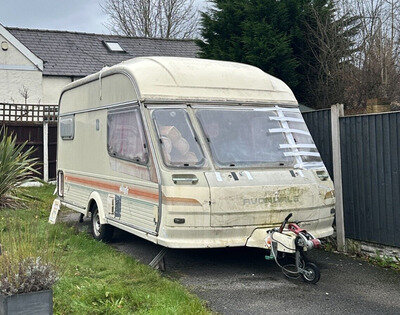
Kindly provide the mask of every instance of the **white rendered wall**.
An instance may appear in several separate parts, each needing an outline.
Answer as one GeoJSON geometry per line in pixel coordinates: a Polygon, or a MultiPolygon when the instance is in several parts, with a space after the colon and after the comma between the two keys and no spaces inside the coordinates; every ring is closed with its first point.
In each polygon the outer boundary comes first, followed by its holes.
{"type": "Polygon", "coordinates": [[[43,76],[43,82],[42,89],[43,99],[42,104],[58,104],[61,92],[64,87],[72,81],[73,80],[69,77],[53,76],[43,76]]]}
{"type": "MultiPolygon", "coordinates": [[[[24,87],[26,87],[28,92],[28,96],[27,103],[42,103],[42,73],[34,64],[12,45],[8,41],[8,50],[5,51],[0,48],[0,102],[19,103],[25,103],[25,98],[21,95],[20,91],[24,87]]],[[[0,43],[7,40],[0,35],[0,43]]]]}

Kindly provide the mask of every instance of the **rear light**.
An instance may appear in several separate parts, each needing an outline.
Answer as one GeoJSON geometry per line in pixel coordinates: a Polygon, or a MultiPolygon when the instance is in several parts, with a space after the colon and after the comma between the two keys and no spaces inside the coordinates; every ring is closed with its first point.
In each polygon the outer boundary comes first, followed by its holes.
{"type": "Polygon", "coordinates": [[[59,197],[63,197],[64,195],[64,174],[62,170],[59,170],[57,174],[57,193],[59,197]]]}
{"type": "Polygon", "coordinates": [[[272,239],[271,234],[268,234],[265,240],[266,243],[265,244],[266,248],[269,249],[272,247],[272,239]]]}

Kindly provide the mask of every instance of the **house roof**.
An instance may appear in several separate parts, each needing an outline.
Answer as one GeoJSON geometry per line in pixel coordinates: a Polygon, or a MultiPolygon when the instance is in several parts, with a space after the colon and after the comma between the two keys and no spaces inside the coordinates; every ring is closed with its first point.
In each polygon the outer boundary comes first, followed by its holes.
{"type": "Polygon", "coordinates": [[[297,105],[297,100],[288,86],[282,81],[253,66],[240,63],[193,58],[159,57],[144,57],[132,59],[102,70],[97,73],[71,83],[64,88],[65,91],[103,77],[116,73],[124,73],[130,75],[135,84],[139,99],[149,101],[155,100],[172,101],[205,101],[209,102],[228,101],[235,103],[265,103],[297,105]]]}
{"type": "Polygon", "coordinates": [[[66,76],[85,76],[96,72],[100,70],[105,66],[110,66],[135,57],[150,56],[196,57],[198,48],[193,40],[154,39],[122,36],[61,31],[29,29],[6,27],[6,29],[44,63],[43,72],[44,75],[66,76]],[[126,52],[113,52],[108,49],[103,41],[117,42],[126,52]]]}

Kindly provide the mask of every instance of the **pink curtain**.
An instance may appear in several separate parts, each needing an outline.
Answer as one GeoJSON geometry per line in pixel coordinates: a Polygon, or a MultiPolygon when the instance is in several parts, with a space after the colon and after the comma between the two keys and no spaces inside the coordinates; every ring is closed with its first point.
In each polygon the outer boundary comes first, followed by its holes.
{"type": "Polygon", "coordinates": [[[109,134],[108,141],[108,145],[111,152],[119,157],[131,160],[138,159],[143,162],[145,158],[144,137],[141,123],[138,111],[134,110],[130,111],[112,114],[109,116],[108,129],[109,134]]]}

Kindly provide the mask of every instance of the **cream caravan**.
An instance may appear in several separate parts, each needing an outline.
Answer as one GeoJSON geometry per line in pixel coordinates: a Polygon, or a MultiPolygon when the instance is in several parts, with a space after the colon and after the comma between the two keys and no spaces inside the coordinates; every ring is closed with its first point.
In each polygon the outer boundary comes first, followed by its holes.
{"type": "Polygon", "coordinates": [[[288,213],[293,213],[293,220],[317,237],[331,236],[334,216],[334,196],[333,185],[300,112],[294,95],[285,83],[252,66],[237,63],[199,59],[164,57],[133,58],[72,83],[63,90],[59,105],[58,160],[58,194],[62,204],[92,218],[92,231],[95,238],[102,240],[110,239],[114,226],[158,244],[172,248],[205,248],[239,246],[264,247],[267,230],[280,224],[288,213]]]}

